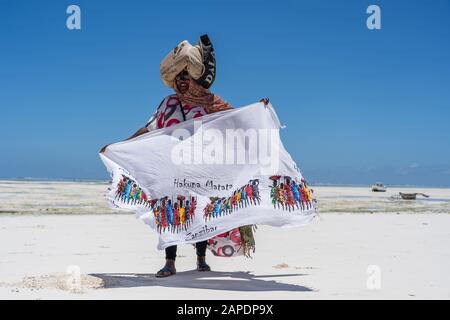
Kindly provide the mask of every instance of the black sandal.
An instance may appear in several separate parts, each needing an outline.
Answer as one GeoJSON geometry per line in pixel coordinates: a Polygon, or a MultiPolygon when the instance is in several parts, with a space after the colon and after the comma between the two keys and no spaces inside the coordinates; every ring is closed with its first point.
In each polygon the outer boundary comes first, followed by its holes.
{"type": "Polygon", "coordinates": [[[156,273],[155,277],[159,277],[160,278],[164,277],[168,277],[176,274],[176,270],[170,268],[166,266],[164,267],[156,273]]]}
{"type": "Polygon", "coordinates": [[[202,272],[211,271],[211,269],[209,265],[205,262],[204,261],[197,264],[197,271],[202,272]]]}

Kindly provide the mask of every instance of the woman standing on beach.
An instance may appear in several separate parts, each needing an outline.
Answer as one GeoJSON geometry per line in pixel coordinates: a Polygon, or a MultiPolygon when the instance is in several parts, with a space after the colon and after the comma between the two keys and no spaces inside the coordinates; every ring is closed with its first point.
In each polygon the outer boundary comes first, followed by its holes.
{"type": "MultiPolygon", "coordinates": [[[[208,90],[215,80],[216,70],[216,65],[213,47],[207,35],[202,35],[198,44],[193,46],[186,40],[180,43],[165,57],[160,66],[160,75],[164,84],[173,89],[175,93],[163,99],[156,111],[145,126],[141,128],[127,140],[132,139],[153,130],[171,126],[178,123],[212,113],[233,108],[229,104],[208,90]]],[[[156,277],[166,277],[176,274],[175,265],[177,246],[170,246],[165,249],[166,261],[165,266],[157,272],[156,277]]],[[[197,271],[211,271],[205,259],[207,246],[207,240],[196,243],[197,271]]],[[[268,99],[261,99],[261,102],[268,103],[268,99]]],[[[107,146],[100,151],[104,152],[107,146]]]]}

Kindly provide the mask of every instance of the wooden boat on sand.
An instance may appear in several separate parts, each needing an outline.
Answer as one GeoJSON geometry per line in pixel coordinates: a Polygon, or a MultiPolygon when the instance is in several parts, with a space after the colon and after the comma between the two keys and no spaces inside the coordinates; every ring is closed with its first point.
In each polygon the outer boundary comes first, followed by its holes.
{"type": "Polygon", "coordinates": [[[429,197],[428,195],[421,193],[405,193],[399,192],[400,195],[402,199],[407,200],[416,200],[417,195],[420,195],[427,198],[429,197]]]}

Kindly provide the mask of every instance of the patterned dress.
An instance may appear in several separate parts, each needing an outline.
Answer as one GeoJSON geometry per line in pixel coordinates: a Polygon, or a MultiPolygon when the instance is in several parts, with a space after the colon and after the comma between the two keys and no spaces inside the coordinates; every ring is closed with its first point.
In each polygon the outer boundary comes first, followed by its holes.
{"type": "Polygon", "coordinates": [[[208,113],[203,107],[199,106],[192,106],[187,104],[183,104],[175,94],[167,97],[162,101],[156,111],[146,124],[146,127],[149,131],[166,127],[188,120],[206,115],[208,113]]]}

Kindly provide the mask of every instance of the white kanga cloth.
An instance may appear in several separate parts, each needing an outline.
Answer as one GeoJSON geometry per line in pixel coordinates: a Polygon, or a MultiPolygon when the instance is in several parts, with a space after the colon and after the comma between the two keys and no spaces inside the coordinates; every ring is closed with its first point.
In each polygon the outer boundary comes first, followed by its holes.
{"type": "Polygon", "coordinates": [[[256,224],[275,226],[297,226],[309,224],[316,217],[315,201],[312,196],[312,190],[308,187],[297,166],[281,142],[279,133],[280,123],[272,105],[256,103],[248,106],[215,113],[147,133],[131,140],[112,144],[100,156],[112,177],[112,185],[106,197],[111,207],[132,210],[159,234],[158,250],[181,243],[193,243],[211,238],[240,226],[256,224]]]}

